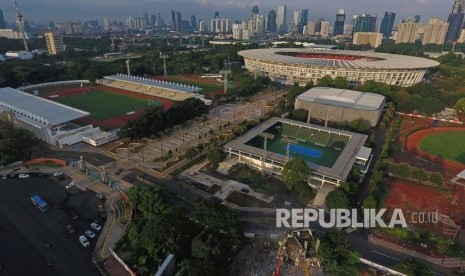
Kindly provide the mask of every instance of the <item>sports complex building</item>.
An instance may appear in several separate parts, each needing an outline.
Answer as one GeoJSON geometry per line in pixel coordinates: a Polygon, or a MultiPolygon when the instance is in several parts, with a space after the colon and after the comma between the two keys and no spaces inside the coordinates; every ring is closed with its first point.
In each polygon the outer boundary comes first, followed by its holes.
{"type": "Polygon", "coordinates": [[[382,113],[385,103],[385,97],[378,94],[349,90],[324,87],[315,87],[297,96],[295,103],[295,109],[304,109],[308,111],[310,119],[316,119],[322,121],[338,122],[351,121],[360,118],[367,120],[372,127],[377,125],[382,113]]]}
{"type": "Polygon", "coordinates": [[[417,57],[371,52],[332,50],[324,50],[285,48],[271,48],[269,49],[257,49],[240,51],[238,54],[244,58],[246,69],[255,74],[261,76],[267,76],[273,81],[288,84],[298,83],[301,85],[311,82],[316,83],[318,80],[327,75],[333,78],[338,77],[343,77],[352,85],[362,84],[368,80],[385,83],[390,85],[409,86],[421,82],[425,74],[429,68],[439,66],[438,62],[428,59],[417,57]]]}
{"type": "Polygon", "coordinates": [[[200,94],[202,88],[190,85],[183,84],[160,80],[151,79],[129,75],[120,74],[110,76],[106,76],[101,80],[101,84],[107,86],[143,94],[175,101],[182,101],[191,98],[197,98],[203,101],[207,105],[211,105],[212,101],[204,99],[204,95],[200,94]]]}
{"type": "Polygon", "coordinates": [[[71,123],[71,121],[91,115],[90,113],[33,95],[13,88],[6,87],[0,89],[0,119],[8,121],[17,127],[29,130],[38,138],[47,143],[61,148],[66,145],[71,145],[83,141],[96,146],[104,143],[116,138],[116,134],[103,131],[90,125],[85,126],[81,126],[71,123]]]}
{"type": "Polygon", "coordinates": [[[259,170],[275,175],[280,175],[287,161],[297,155],[301,156],[312,170],[310,185],[318,187],[326,182],[338,185],[345,180],[355,164],[363,174],[369,166],[371,161],[371,148],[362,147],[367,139],[366,135],[309,124],[281,118],[273,117],[224,146],[229,156],[236,156],[239,163],[244,163],[259,170]]]}

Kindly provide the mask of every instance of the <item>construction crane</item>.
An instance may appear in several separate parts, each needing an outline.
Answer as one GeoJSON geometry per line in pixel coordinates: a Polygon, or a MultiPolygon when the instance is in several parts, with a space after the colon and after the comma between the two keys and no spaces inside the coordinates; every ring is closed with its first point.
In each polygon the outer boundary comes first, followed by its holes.
{"type": "Polygon", "coordinates": [[[280,254],[278,261],[278,263],[276,269],[272,274],[272,276],[279,276],[280,274],[280,269],[282,265],[283,259],[284,258],[283,254],[280,254]]]}

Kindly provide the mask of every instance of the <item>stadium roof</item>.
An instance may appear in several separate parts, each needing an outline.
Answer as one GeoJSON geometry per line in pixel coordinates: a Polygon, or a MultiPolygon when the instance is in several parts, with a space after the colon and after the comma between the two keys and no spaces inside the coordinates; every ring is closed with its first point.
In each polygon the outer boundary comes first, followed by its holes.
{"type": "Polygon", "coordinates": [[[298,99],[308,102],[342,107],[361,110],[375,111],[380,109],[385,101],[385,97],[381,95],[371,93],[355,91],[351,90],[339,89],[324,87],[315,87],[297,96],[297,100],[298,99]]]}
{"type": "Polygon", "coordinates": [[[55,102],[32,95],[9,87],[0,88],[0,110],[10,110],[29,122],[33,122],[51,126],[60,124],[90,115],[90,113],[55,102]]]}
{"type": "Polygon", "coordinates": [[[162,88],[164,89],[187,93],[197,93],[203,89],[196,86],[194,86],[166,81],[150,79],[141,77],[125,75],[126,74],[116,74],[118,75],[104,76],[105,79],[115,80],[134,83],[141,84],[149,86],[162,88]]]}
{"type": "Polygon", "coordinates": [[[429,59],[410,56],[361,51],[329,50],[323,50],[296,48],[270,48],[268,49],[256,49],[240,51],[238,54],[246,58],[258,60],[266,62],[281,64],[287,64],[308,67],[331,68],[372,69],[411,69],[437,67],[440,63],[429,59]],[[341,55],[341,59],[315,58],[305,58],[288,55],[284,53],[303,54],[341,55]],[[353,60],[344,59],[343,56],[349,56],[358,58],[353,60]]]}

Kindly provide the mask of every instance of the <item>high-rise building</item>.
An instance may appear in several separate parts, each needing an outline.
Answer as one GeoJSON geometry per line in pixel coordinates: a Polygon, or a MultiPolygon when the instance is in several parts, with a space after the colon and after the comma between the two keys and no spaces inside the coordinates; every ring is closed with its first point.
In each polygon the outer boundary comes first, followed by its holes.
{"type": "Polygon", "coordinates": [[[320,34],[322,37],[326,37],[329,36],[330,32],[330,25],[328,21],[323,21],[322,23],[321,21],[320,30],[320,34]]]}
{"type": "Polygon", "coordinates": [[[416,23],[420,23],[421,15],[415,15],[414,18],[414,22],[416,23]]]}
{"type": "Polygon", "coordinates": [[[276,14],[275,10],[270,10],[270,11],[267,18],[267,31],[273,33],[277,31],[276,18],[276,14]]]}
{"type": "Polygon", "coordinates": [[[433,18],[430,18],[426,26],[422,42],[423,45],[428,44],[436,44],[440,45],[444,44],[445,39],[447,30],[449,25],[446,21],[439,19],[435,17],[431,17],[433,18]]]}
{"type": "Polygon", "coordinates": [[[219,11],[214,11],[214,16],[213,17],[214,19],[219,18],[219,11]]]}
{"type": "Polygon", "coordinates": [[[316,21],[315,26],[315,31],[316,33],[320,33],[321,31],[321,25],[323,21],[324,23],[325,19],[321,18],[320,18],[316,21]]]}
{"type": "Polygon", "coordinates": [[[451,13],[453,14],[460,13],[465,13],[465,0],[455,0],[453,5],[451,13]]]}
{"type": "Polygon", "coordinates": [[[225,19],[215,18],[211,20],[210,31],[213,33],[228,33],[230,30],[230,23],[229,19],[225,19]]]}
{"type": "Polygon", "coordinates": [[[103,26],[104,30],[109,30],[110,28],[110,24],[107,18],[105,17],[103,20],[103,26]]]}
{"type": "Polygon", "coordinates": [[[199,32],[205,32],[206,30],[206,23],[202,20],[200,20],[199,23],[199,32]]]}
{"type": "Polygon", "coordinates": [[[361,14],[363,15],[358,15],[356,18],[356,22],[354,25],[354,33],[357,32],[375,32],[376,28],[376,24],[377,16],[375,15],[371,15],[361,14]]]}
{"type": "Polygon", "coordinates": [[[179,31],[183,31],[182,26],[182,16],[180,12],[178,10],[176,13],[176,30],[179,31]]]}
{"type": "Polygon", "coordinates": [[[254,5],[252,8],[252,14],[259,14],[259,10],[258,6],[254,5]]]}
{"type": "Polygon", "coordinates": [[[285,5],[280,5],[278,6],[276,22],[277,24],[277,30],[279,34],[283,34],[286,33],[287,29],[287,25],[286,27],[287,21],[287,6],[285,5]]]}
{"type": "Polygon", "coordinates": [[[374,48],[376,48],[381,44],[382,40],[383,34],[378,32],[356,32],[355,34],[354,32],[353,43],[355,45],[368,45],[374,48]]]}
{"type": "Polygon", "coordinates": [[[0,29],[6,29],[6,25],[3,14],[2,10],[0,8],[0,29]]]}
{"type": "Polygon", "coordinates": [[[398,28],[397,34],[396,35],[395,44],[404,43],[415,43],[416,38],[418,33],[419,26],[420,24],[415,22],[415,20],[411,19],[413,20],[405,20],[401,22],[398,28]]]}
{"type": "Polygon", "coordinates": [[[300,24],[301,16],[301,10],[295,10],[293,16],[293,26],[298,26],[300,24]]]}
{"type": "Polygon", "coordinates": [[[380,32],[384,35],[382,36],[388,38],[392,36],[391,35],[393,28],[396,14],[392,12],[385,12],[384,16],[381,22],[380,28],[380,32]]]}
{"type": "Polygon", "coordinates": [[[446,36],[446,41],[452,42],[457,40],[459,38],[461,29],[462,29],[464,21],[465,7],[465,0],[455,0],[455,1],[450,14],[449,13],[448,21],[449,25],[446,36]]]}
{"type": "Polygon", "coordinates": [[[333,35],[342,35],[344,32],[345,17],[345,13],[344,9],[340,9],[336,15],[336,18],[333,31],[333,35]]]}
{"type": "Polygon", "coordinates": [[[315,26],[316,26],[315,22],[309,21],[307,25],[306,31],[308,32],[305,34],[313,36],[315,35],[315,26]]]}
{"type": "Polygon", "coordinates": [[[345,25],[344,26],[344,35],[349,35],[353,34],[353,25],[351,24],[347,24],[345,25]]]}
{"type": "Polygon", "coordinates": [[[191,19],[190,24],[191,30],[197,30],[197,22],[196,17],[195,15],[191,15],[191,19]]]}
{"type": "Polygon", "coordinates": [[[44,34],[49,55],[56,55],[64,51],[65,49],[62,36],[58,33],[47,32],[44,34]]]}
{"type": "Polygon", "coordinates": [[[307,25],[308,21],[308,9],[302,9],[301,14],[301,16],[299,26],[299,33],[303,34],[303,27],[307,25]]]}
{"type": "Polygon", "coordinates": [[[173,30],[177,30],[176,12],[173,10],[171,10],[171,29],[173,30]]]}

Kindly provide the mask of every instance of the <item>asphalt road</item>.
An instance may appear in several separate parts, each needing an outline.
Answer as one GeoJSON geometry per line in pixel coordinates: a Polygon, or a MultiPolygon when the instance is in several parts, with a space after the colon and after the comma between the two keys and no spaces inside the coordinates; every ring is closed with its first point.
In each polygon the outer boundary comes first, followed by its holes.
{"type": "Polygon", "coordinates": [[[98,215],[97,205],[92,203],[98,202],[95,195],[89,192],[83,192],[76,190],[72,193],[64,188],[46,179],[31,177],[26,179],[15,179],[0,180],[0,249],[0,275],[99,275],[99,271],[93,263],[91,257],[96,237],[91,241],[91,245],[85,248],[78,242],[78,236],[83,234],[85,230],[89,228],[89,224],[87,220],[98,215]],[[37,209],[30,201],[30,197],[36,194],[40,196],[50,205],[50,210],[44,213],[37,209]],[[72,223],[77,231],[72,234],[67,233],[65,227],[67,223],[72,223]],[[72,220],[69,213],[72,207],[81,217],[77,220],[72,220]],[[51,244],[50,248],[46,248],[46,244],[51,244]]]}

